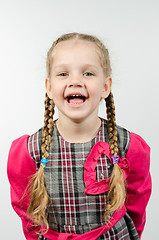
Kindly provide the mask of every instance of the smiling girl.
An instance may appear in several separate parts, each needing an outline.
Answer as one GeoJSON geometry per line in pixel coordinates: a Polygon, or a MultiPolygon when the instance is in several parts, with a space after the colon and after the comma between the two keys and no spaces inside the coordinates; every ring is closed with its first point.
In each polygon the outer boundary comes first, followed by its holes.
{"type": "Polygon", "coordinates": [[[111,69],[108,51],[100,40],[93,36],[79,33],[64,34],[54,42],[47,54],[47,76],[45,82],[46,91],[44,127],[30,136],[25,135],[13,141],[9,154],[8,163],[8,175],[11,186],[11,198],[13,208],[21,218],[26,239],[77,239],[81,240],[110,239],[140,239],[145,223],[145,211],[151,192],[151,179],[149,171],[149,164],[150,148],[140,136],[116,125],[114,103],[111,88],[112,84],[111,69]],[[107,114],[107,120],[103,119],[98,116],[99,103],[103,98],[106,102],[107,114]],[[53,121],[54,109],[55,104],[58,110],[58,119],[53,121]],[[16,160],[16,169],[13,167],[16,160]]]}

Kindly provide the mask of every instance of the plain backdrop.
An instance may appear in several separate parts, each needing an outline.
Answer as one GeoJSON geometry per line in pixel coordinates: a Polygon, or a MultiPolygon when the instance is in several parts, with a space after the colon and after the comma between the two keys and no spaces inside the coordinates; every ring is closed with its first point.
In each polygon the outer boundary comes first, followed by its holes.
{"type": "MultiPolygon", "coordinates": [[[[81,0],[77,1],[69,0],[65,1],[43,0],[29,0],[25,1],[17,0],[0,0],[0,98],[1,102],[0,131],[1,135],[0,140],[0,208],[0,239],[10,240],[8,239],[21,240],[25,239],[22,230],[20,218],[16,215],[11,206],[10,201],[9,185],[6,172],[8,152],[12,141],[24,134],[32,134],[43,126],[44,98],[45,93],[44,82],[46,76],[45,63],[47,51],[54,40],[62,34],[76,31],[95,35],[101,39],[109,49],[112,67],[113,89],[116,108],[117,123],[131,131],[137,133],[143,137],[151,147],[151,171],[153,183],[153,190],[151,198],[147,208],[147,220],[142,239],[146,240],[153,239],[159,239],[157,235],[158,231],[158,216],[159,212],[158,208],[159,196],[158,192],[159,180],[158,174],[159,164],[159,157],[158,153],[159,145],[159,129],[158,124],[159,114],[158,110],[159,100],[159,10],[159,2],[156,0],[135,0],[131,1],[127,0],[110,1],[106,0],[81,0]]],[[[102,102],[99,113],[102,117],[106,117],[104,104],[102,102]]]]}

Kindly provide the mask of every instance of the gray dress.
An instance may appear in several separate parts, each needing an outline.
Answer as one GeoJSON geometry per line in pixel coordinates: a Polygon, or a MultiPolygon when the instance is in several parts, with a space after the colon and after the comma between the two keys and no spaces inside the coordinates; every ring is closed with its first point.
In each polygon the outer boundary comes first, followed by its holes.
{"type": "MultiPolygon", "coordinates": [[[[48,161],[45,171],[47,190],[51,200],[49,207],[47,209],[47,217],[50,229],[54,230],[61,233],[69,233],[82,234],[105,225],[104,215],[106,202],[106,193],[102,193],[97,195],[92,195],[84,194],[85,189],[84,176],[84,163],[94,145],[99,141],[108,143],[107,123],[105,119],[101,119],[101,126],[97,135],[91,141],[84,143],[70,143],[64,140],[60,135],[54,123],[53,139],[50,145],[50,149],[48,161]]],[[[135,240],[139,239],[135,226],[130,216],[129,216],[127,212],[121,220],[104,234],[97,239],[100,240],[104,240],[113,239],[126,240],[130,239],[135,240]]],[[[37,169],[39,168],[41,156],[42,128],[28,138],[28,150],[31,157],[36,164],[37,169]]],[[[105,155],[101,155],[96,166],[96,177],[97,181],[110,178],[113,166],[109,158],[105,155]]],[[[127,130],[118,126],[117,128],[118,132],[118,140],[119,154],[121,158],[125,158],[128,148],[129,148],[130,134],[127,130]]],[[[40,235],[39,239],[47,239],[40,235]]]]}

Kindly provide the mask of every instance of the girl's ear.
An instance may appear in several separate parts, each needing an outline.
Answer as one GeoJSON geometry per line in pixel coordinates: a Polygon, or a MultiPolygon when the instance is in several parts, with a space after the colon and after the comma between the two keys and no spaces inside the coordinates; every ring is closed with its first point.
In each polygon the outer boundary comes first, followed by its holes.
{"type": "Polygon", "coordinates": [[[106,98],[108,97],[111,90],[112,82],[112,78],[109,76],[105,78],[104,82],[104,86],[101,98],[105,99],[106,98]]]}
{"type": "Polygon", "coordinates": [[[50,99],[52,99],[52,93],[51,88],[52,90],[51,85],[51,83],[49,78],[46,78],[45,81],[45,87],[47,94],[50,99]]]}

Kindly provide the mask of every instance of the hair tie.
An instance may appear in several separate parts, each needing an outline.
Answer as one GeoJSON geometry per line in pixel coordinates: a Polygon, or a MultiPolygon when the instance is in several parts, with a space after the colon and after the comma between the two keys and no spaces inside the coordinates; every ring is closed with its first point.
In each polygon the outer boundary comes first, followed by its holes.
{"type": "Polygon", "coordinates": [[[119,160],[119,156],[117,155],[113,155],[112,157],[111,155],[112,162],[113,160],[113,165],[116,164],[118,164],[119,160]]]}
{"type": "Polygon", "coordinates": [[[42,160],[41,158],[41,165],[45,170],[46,166],[47,162],[48,164],[48,159],[43,158],[42,160]]]}

